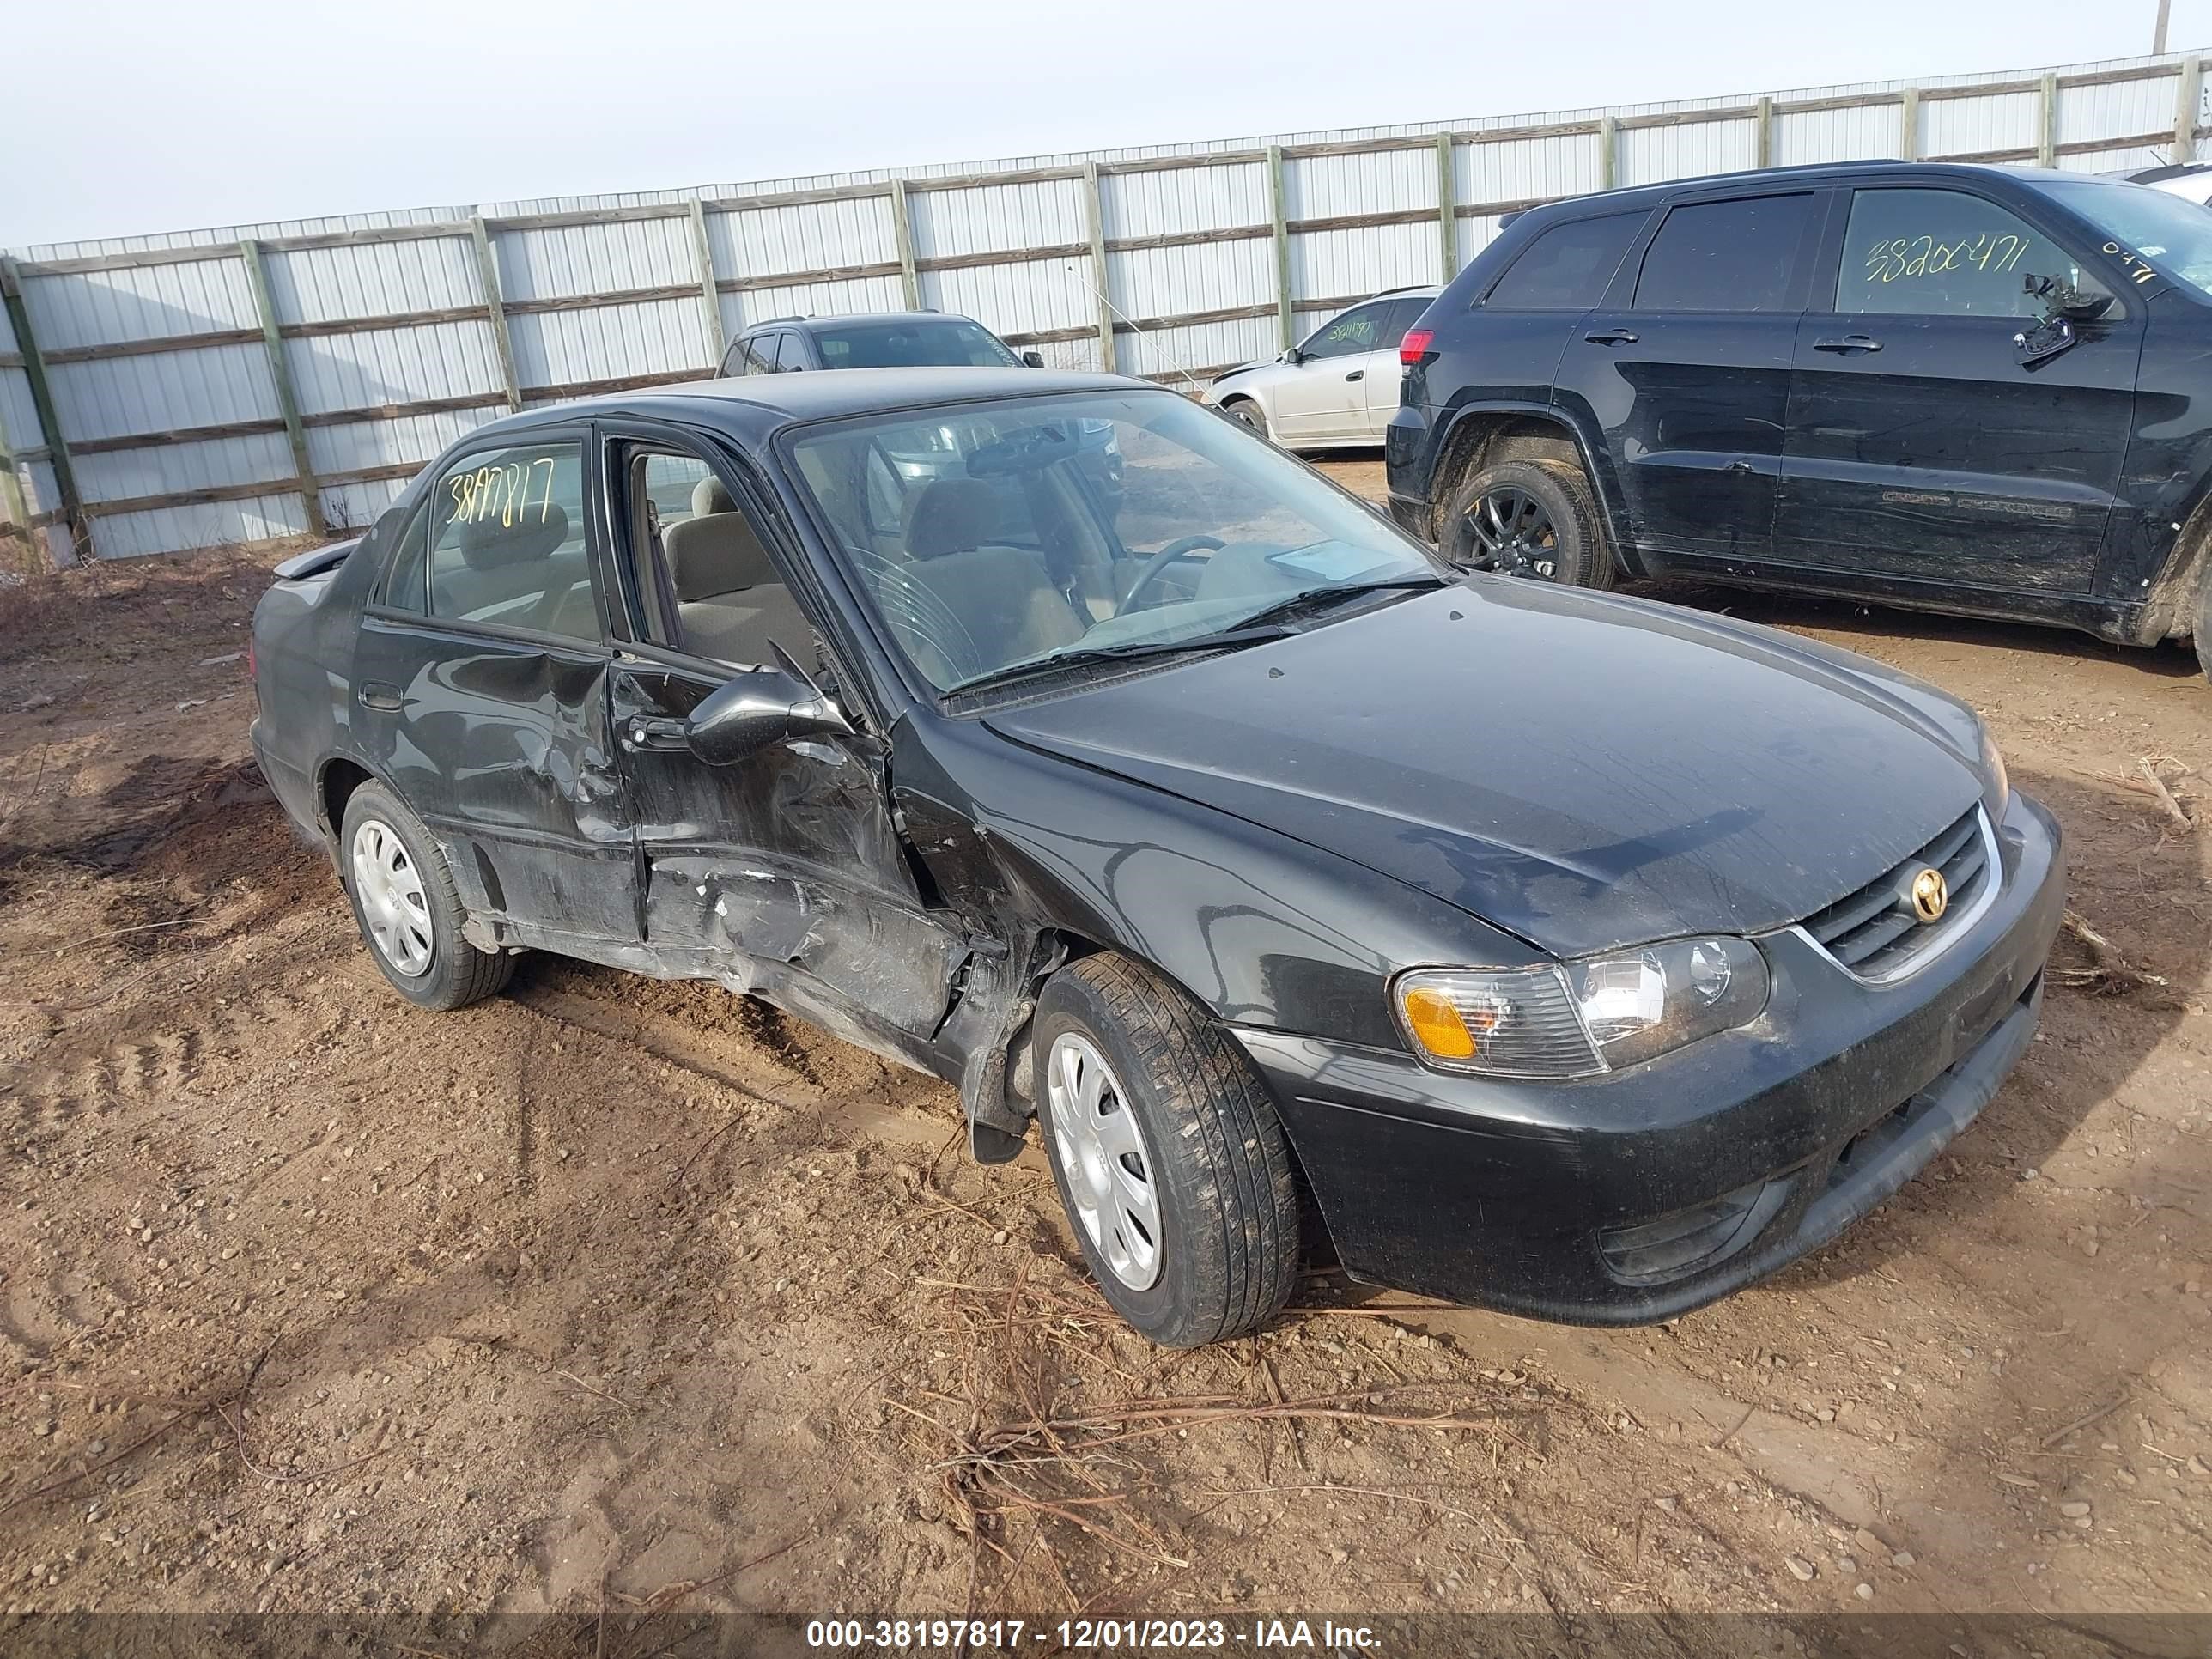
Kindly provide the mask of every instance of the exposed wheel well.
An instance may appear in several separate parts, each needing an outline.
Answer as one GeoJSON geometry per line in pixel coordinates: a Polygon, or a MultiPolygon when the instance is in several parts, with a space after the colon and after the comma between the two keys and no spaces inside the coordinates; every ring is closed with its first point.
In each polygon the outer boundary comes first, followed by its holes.
{"type": "MultiPolygon", "coordinates": [[[[1336,1260],[1335,1244],[1287,1127],[1283,1135],[1300,1202],[1303,1251],[1307,1259],[1331,1262],[1336,1260]]],[[[1119,949],[1065,928],[1053,928],[1040,941],[1038,961],[1051,963],[1049,969],[1036,982],[1040,992],[1044,980],[1084,957],[1119,949]]],[[[1131,954],[1129,958],[1177,989],[1203,1011],[1205,1005],[1180,980],[1146,958],[1131,954]]],[[[1010,1065],[1030,1062],[1030,1023],[1025,1018],[1010,1048],[1010,1065]]],[[[1019,1096],[1033,1114],[1042,1103],[1031,1093],[1019,1096]]]]}
{"type": "Polygon", "coordinates": [[[1482,468],[1510,459],[1562,462],[1587,471],[1572,433],[1560,422],[1525,413],[1503,412],[1468,416],[1452,432],[1431,478],[1429,538],[1433,541],[1438,532],[1443,507],[1463,482],[1482,468]]]}
{"type": "Polygon", "coordinates": [[[2212,495],[2208,495],[2189,515],[2163,569],[2154,583],[2136,624],[2136,642],[2153,646],[2165,640],[2191,637],[2195,629],[2200,588],[2212,575],[2212,495]]]}
{"type": "Polygon", "coordinates": [[[335,845],[350,795],[362,784],[372,781],[372,774],[352,761],[336,757],[325,764],[319,781],[319,797],[326,834],[335,845]]]}

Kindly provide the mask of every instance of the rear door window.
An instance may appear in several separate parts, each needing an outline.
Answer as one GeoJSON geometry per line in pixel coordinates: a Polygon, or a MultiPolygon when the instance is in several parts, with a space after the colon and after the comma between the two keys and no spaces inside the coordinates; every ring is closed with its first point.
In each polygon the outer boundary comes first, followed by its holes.
{"type": "Polygon", "coordinates": [[[428,594],[430,616],[593,641],[600,637],[587,543],[581,444],[574,441],[543,441],[467,456],[441,475],[431,495],[428,594]]]}
{"type": "Polygon", "coordinates": [[[773,331],[747,337],[739,344],[737,374],[747,375],[775,373],[777,344],[781,337],[781,331],[773,331]]]}
{"type": "Polygon", "coordinates": [[[1806,192],[1684,204],[1670,210],[1644,255],[1632,305],[1639,311],[1759,312],[1801,309],[1796,279],[1815,197],[1806,192]]]}
{"type": "Polygon", "coordinates": [[[2024,289],[2027,275],[2057,276],[2091,293],[2109,292],[2049,239],[2001,205],[1957,190],[1864,189],[1855,191],[1837,283],[1836,308],[1838,313],[2018,317],[2039,313],[2042,303],[2024,289]]]}
{"type": "Polygon", "coordinates": [[[1626,252],[1649,215],[1639,211],[1601,216],[1555,225],[1538,234],[1493,286],[1484,303],[1488,308],[1588,310],[1600,303],[1626,252]]]}
{"type": "Polygon", "coordinates": [[[811,366],[808,359],[806,344],[802,335],[787,331],[781,335],[781,343],[776,356],[776,368],[781,372],[791,372],[809,369],[811,366]]]}

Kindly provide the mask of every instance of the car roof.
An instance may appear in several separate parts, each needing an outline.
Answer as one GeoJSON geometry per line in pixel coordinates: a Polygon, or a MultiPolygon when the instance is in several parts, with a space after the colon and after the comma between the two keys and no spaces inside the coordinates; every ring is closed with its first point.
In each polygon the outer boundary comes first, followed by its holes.
{"type": "Polygon", "coordinates": [[[900,310],[882,312],[794,316],[763,319],[744,330],[744,335],[775,328],[809,332],[854,325],[902,324],[933,321],[972,324],[975,320],[963,314],[928,311],[900,310]]]}
{"type": "Polygon", "coordinates": [[[1650,207],[1686,192],[1703,193],[1721,187],[1760,187],[1771,183],[1848,183],[1859,179],[1891,178],[1904,171],[1929,179],[1972,177],[2004,179],[2031,184],[2044,180],[2080,181],[2089,175],[2076,172],[1988,163],[1910,161],[1886,158],[1747,170],[1672,179],[1555,201],[1527,210],[1529,218],[1542,214],[1547,220],[1617,212],[1626,208],[1650,207]]]}
{"type": "Polygon", "coordinates": [[[526,411],[474,428],[472,440],[568,421],[614,415],[643,416],[736,428],[755,433],[795,422],[1000,397],[1104,391],[1137,391],[1179,395],[1152,381],[1103,374],[1012,367],[927,366],[843,369],[835,373],[790,374],[690,381],[604,395],[526,411]]]}

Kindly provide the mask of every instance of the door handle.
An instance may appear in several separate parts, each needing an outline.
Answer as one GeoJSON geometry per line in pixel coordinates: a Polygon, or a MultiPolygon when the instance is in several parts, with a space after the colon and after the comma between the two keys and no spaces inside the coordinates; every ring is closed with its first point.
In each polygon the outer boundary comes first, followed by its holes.
{"type": "Polygon", "coordinates": [[[1753,463],[1747,458],[1738,458],[1729,464],[1725,470],[1729,473],[1739,475],[1750,475],[1755,471],[1753,463]]]}
{"type": "Polygon", "coordinates": [[[1355,382],[1363,380],[1364,372],[1363,368],[1348,372],[1344,378],[1348,382],[1355,382]]]}
{"type": "Polygon", "coordinates": [[[1635,343],[1638,337],[1634,332],[1624,329],[1615,328],[1586,333],[1583,337],[1587,343],[1601,345],[1611,345],[1635,343]]]}
{"type": "Polygon", "coordinates": [[[623,734],[625,746],[635,750],[680,750],[686,746],[690,732],[689,722],[684,720],[663,717],[632,717],[623,723],[623,734]]]}
{"type": "Polygon", "coordinates": [[[1881,342],[1869,336],[1860,333],[1816,340],[1814,343],[1814,349],[1836,353],[1876,352],[1882,349],[1881,342]]]}
{"type": "Polygon", "coordinates": [[[401,710],[404,703],[398,688],[386,684],[371,682],[362,684],[357,690],[358,699],[365,708],[388,712],[401,710]]]}

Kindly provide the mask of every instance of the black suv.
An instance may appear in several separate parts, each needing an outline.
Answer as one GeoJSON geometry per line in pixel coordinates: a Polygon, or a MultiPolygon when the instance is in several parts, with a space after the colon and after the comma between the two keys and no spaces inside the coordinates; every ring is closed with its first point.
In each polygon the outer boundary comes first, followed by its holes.
{"type": "Polygon", "coordinates": [[[1045,359],[1035,350],[1018,353],[971,318],[948,313],[903,312],[824,317],[786,317],[752,325],[729,345],[720,368],[724,377],[781,372],[864,368],[951,366],[1043,368],[1045,359]]]}
{"type": "Polygon", "coordinates": [[[1881,162],[1762,171],[1581,198],[1521,214],[1438,297],[1405,338],[1402,403],[1385,434],[1392,515],[1462,563],[1602,588],[1625,572],[1821,592],[1953,612],[2057,623],[2139,646],[2193,635],[2212,672],[2207,550],[2212,540],[2212,213],[2166,192],[2071,173],[1980,166],[1881,162]]]}

